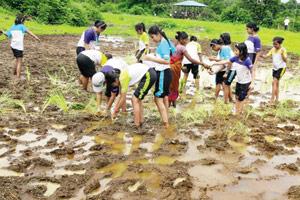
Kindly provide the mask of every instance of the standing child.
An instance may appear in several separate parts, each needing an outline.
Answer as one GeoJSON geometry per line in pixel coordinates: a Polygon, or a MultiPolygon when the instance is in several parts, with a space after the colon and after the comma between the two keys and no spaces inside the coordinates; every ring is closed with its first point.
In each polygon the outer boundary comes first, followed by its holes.
{"type": "Polygon", "coordinates": [[[175,53],[175,49],[174,45],[170,42],[165,33],[159,27],[155,25],[150,28],[148,32],[153,41],[153,42],[157,43],[156,56],[154,57],[147,55],[144,56],[143,60],[147,61],[151,61],[157,63],[155,69],[157,73],[157,80],[155,86],[154,99],[157,107],[159,111],[165,127],[168,128],[169,126],[168,108],[169,106],[168,98],[170,85],[172,80],[172,73],[170,67],[170,62],[171,56],[175,53]]]}
{"type": "Polygon", "coordinates": [[[277,37],[273,38],[273,48],[269,51],[267,55],[263,55],[264,58],[267,58],[268,56],[272,56],[273,62],[273,75],[272,92],[271,103],[278,102],[279,98],[279,82],[286,70],[287,62],[287,52],[286,50],[282,45],[284,38],[280,37],[277,37]]]}
{"type": "MultiPolygon", "coordinates": [[[[224,44],[224,41],[221,39],[213,39],[210,45],[212,49],[218,53],[217,57],[210,57],[209,59],[212,61],[227,61],[234,56],[234,55],[230,47],[230,46],[224,44]]],[[[227,70],[226,65],[222,65],[218,72],[216,74],[216,85],[215,98],[217,99],[222,88],[223,88],[224,94],[224,100],[227,104],[228,99],[228,95],[229,94],[225,93],[225,80],[224,76],[227,70]]]]}
{"type": "Polygon", "coordinates": [[[256,23],[252,22],[251,22],[246,25],[246,30],[248,34],[248,37],[245,43],[247,46],[248,51],[248,55],[250,58],[254,67],[253,68],[253,73],[255,77],[256,70],[256,66],[260,51],[261,51],[261,41],[258,35],[259,29],[260,29],[258,25],[256,23]]]}
{"type": "Polygon", "coordinates": [[[183,58],[186,57],[190,62],[194,64],[199,65],[204,64],[198,60],[197,60],[191,57],[187,50],[185,46],[187,45],[188,41],[188,34],[185,32],[177,32],[177,35],[175,36],[176,42],[176,52],[172,55],[171,60],[171,64],[172,76],[173,78],[170,87],[169,103],[175,107],[176,107],[176,101],[179,95],[179,81],[181,73],[182,65],[183,58]]]}
{"type": "Polygon", "coordinates": [[[27,33],[35,39],[40,42],[40,39],[34,34],[25,27],[24,23],[26,19],[26,16],[20,15],[16,17],[15,23],[5,34],[11,41],[11,47],[13,54],[16,59],[16,61],[14,73],[17,77],[18,78],[20,78],[21,74],[22,62],[23,58],[24,44],[24,37],[25,33],[27,33]]]}
{"type": "Polygon", "coordinates": [[[147,33],[146,32],[145,24],[144,23],[140,23],[135,25],[135,29],[137,33],[139,36],[139,48],[136,52],[135,56],[136,56],[138,62],[141,62],[141,60],[140,60],[143,54],[147,54],[149,51],[149,38],[147,33]]]}
{"type": "MultiPolygon", "coordinates": [[[[183,64],[182,70],[184,74],[184,76],[180,83],[180,87],[179,92],[182,93],[185,89],[189,73],[190,72],[192,72],[195,83],[195,88],[196,86],[197,91],[199,91],[199,77],[200,79],[199,72],[199,65],[191,62],[185,57],[183,60],[183,64]]],[[[202,49],[201,51],[201,46],[197,41],[197,37],[195,36],[191,36],[190,39],[190,41],[186,46],[187,51],[190,56],[194,59],[200,62],[202,61],[201,57],[202,49]]]]}
{"type": "Polygon", "coordinates": [[[253,73],[252,71],[253,65],[250,58],[248,56],[246,43],[241,43],[236,45],[235,46],[234,52],[236,56],[232,58],[229,60],[225,60],[217,62],[212,65],[225,65],[227,64],[232,65],[232,69],[236,71],[237,81],[235,95],[236,93],[236,99],[235,110],[238,115],[242,113],[244,106],[246,97],[247,98],[250,87],[251,89],[251,84],[253,80],[253,73]]]}

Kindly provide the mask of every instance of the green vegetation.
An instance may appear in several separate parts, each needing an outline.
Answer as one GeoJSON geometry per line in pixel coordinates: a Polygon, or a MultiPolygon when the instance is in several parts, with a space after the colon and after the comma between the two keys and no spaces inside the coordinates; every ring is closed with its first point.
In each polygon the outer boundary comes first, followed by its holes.
{"type": "MultiPolygon", "coordinates": [[[[167,33],[170,38],[174,38],[175,32],[179,30],[183,30],[189,33],[197,36],[201,39],[209,39],[217,37],[223,32],[229,31],[233,40],[237,42],[244,41],[246,37],[245,26],[244,24],[239,24],[215,22],[191,20],[177,19],[148,16],[138,16],[124,14],[102,13],[103,19],[110,25],[104,34],[136,37],[136,33],[134,29],[134,25],[139,22],[144,22],[149,27],[150,25],[157,24],[161,25],[167,33]]],[[[279,35],[286,38],[284,45],[289,51],[300,55],[300,35],[297,33],[287,31],[272,29],[262,28],[259,34],[264,45],[272,46],[272,38],[279,35]]],[[[49,25],[41,24],[35,21],[29,21],[25,23],[34,33],[41,34],[81,34],[87,27],[75,27],[68,25],[49,25]]],[[[15,18],[15,14],[0,7],[0,23],[1,25],[0,29],[8,29],[13,23],[15,18]]],[[[2,35],[0,38],[5,39],[2,35]]]]}
{"type": "Polygon", "coordinates": [[[4,92],[6,93],[1,94],[0,99],[0,113],[3,113],[11,109],[18,108],[22,108],[22,109],[26,114],[26,108],[24,102],[21,100],[13,99],[9,93],[8,92],[4,92]]]}
{"type": "Polygon", "coordinates": [[[43,112],[50,106],[55,106],[62,110],[62,111],[66,112],[70,109],[69,108],[68,104],[65,98],[62,93],[63,92],[57,91],[52,91],[46,101],[43,107],[42,112],[43,112]]]}

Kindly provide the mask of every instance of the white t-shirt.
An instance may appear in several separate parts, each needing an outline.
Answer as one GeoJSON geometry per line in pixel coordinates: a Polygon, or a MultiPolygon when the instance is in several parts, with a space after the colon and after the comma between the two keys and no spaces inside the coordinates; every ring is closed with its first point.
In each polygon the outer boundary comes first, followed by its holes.
{"type": "Polygon", "coordinates": [[[107,65],[112,67],[116,69],[119,69],[121,72],[124,68],[125,70],[128,66],[128,64],[121,58],[112,58],[108,60],[104,65],[107,65]]]}
{"type": "Polygon", "coordinates": [[[125,69],[121,72],[120,77],[120,81],[122,93],[126,93],[128,91],[128,87],[134,85],[139,82],[149,69],[150,68],[146,65],[141,63],[135,63],[137,64],[130,65],[125,69]]]}
{"type": "Polygon", "coordinates": [[[288,26],[290,22],[290,20],[289,19],[285,19],[284,22],[285,25],[288,26]]]}
{"type": "Polygon", "coordinates": [[[249,57],[244,61],[240,61],[239,59],[240,58],[236,56],[230,59],[231,64],[232,62],[232,67],[231,69],[236,71],[237,82],[241,84],[246,84],[251,82],[252,81],[251,70],[253,66],[251,61],[249,57]]]}
{"type": "Polygon", "coordinates": [[[88,57],[97,65],[99,65],[101,63],[102,59],[102,55],[103,55],[100,51],[94,50],[86,50],[80,53],[88,57]]]}
{"type": "Polygon", "coordinates": [[[24,50],[24,36],[27,30],[27,28],[22,24],[17,24],[19,25],[14,25],[7,31],[7,35],[11,40],[11,48],[22,51],[24,50]]]}
{"type": "Polygon", "coordinates": [[[283,68],[287,67],[286,66],[286,62],[283,60],[282,55],[283,53],[285,57],[287,56],[287,52],[285,48],[282,47],[281,49],[277,50],[273,47],[268,53],[267,55],[270,56],[272,55],[273,64],[274,68],[272,69],[277,70],[283,68]]]}
{"type": "MultiPolygon", "coordinates": [[[[201,52],[201,48],[200,44],[194,41],[189,42],[186,46],[186,49],[189,55],[194,59],[200,62],[200,58],[199,55],[201,52]]],[[[185,64],[191,64],[191,63],[185,56],[182,63],[185,64]]]]}
{"type": "Polygon", "coordinates": [[[82,34],[80,39],[78,43],[77,42],[77,47],[84,47],[84,42],[85,30],[82,34]]]}

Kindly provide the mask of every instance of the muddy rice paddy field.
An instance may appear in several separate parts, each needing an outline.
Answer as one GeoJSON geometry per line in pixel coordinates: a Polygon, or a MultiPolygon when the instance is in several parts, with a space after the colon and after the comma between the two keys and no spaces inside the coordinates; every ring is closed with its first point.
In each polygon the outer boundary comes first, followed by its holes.
{"type": "MultiPolygon", "coordinates": [[[[13,58],[7,42],[1,43],[0,66],[0,200],[63,199],[73,200],[124,199],[149,199],[186,200],[190,199],[219,200],[263,200],[300,199],[300,87],[299,57],[290,55],[289,69],[281,83],[281,103],[275,106],[268,106],[271,88],[271,60],[260,61],[254,91],[249,101],[249,105],[244,116],[240,117],[232,115],[232,105],[224,105],[221,98],[215,104],[213,78],[205,72],[201,72],[201,94],[195,93],[193,83],[189,80],[187,94],[180,98],[177,109],[171,108],[170,113],[172,126],[166,130],[162,128],[159,115],[153,102],[151,93],[145,100],[146,125],[139,131],[134,129],[130,103],[130,95],[128,95],[128,113],[123,114],[115,121],[97,116],[95,112],[95,100],[92,93],[81,91],[77,79],[78,72],[75,62],[75,46],[79,36],[42,36],[42,43],[37,43],[30,40],[26,41],[25,61],[22,80],[14,81],[12,77],[13,58]]],[[[101,46],[103,50],[131,61],[135,45],[132,39],[110,38],[103,38],[101,46]]],[[[208,42],[203,41],[203,49],[208,49],[208,42]]]]}

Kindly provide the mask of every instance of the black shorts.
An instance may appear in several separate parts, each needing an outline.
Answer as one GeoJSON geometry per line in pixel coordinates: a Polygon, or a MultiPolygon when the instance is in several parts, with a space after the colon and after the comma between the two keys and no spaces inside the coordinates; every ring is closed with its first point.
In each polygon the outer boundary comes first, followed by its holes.
{"type": "Polygon", "coordinates": [[[286,72],[286,68],[281,68],[277,70],[274,70],[273,68],[273,74],[272,72],[273,78],[277,78],[275,79],[280,80],[285,73],[286,72]]]}
{"type": "Polygon", "coordinates": [[[152,68],[150,68],[142,78],[139,84],[138,83],[138,88],[135,90],[134,95],[137,98],[141,100],[143,100],[146,95],[147,95],[149,91],[156,81],[157,77],[156,71],[152,68]]]}
{"type": "Polygon", "coordinates": [[[225,85],[230,86],[233,81],[234,80],[236,75],[236,71],[234,70],[229,70],[229,73],[228,71],[227,76],[225,80],[225,85]]]}
{"type": "Polygon", "coordinates": [[[225,79],[224,76],[226,72],[227,71],[221,71],[217,73],[216,72],[216,77],[215,81],[216,85],[220,84],[224,84],[223,83],[225,79]]]}
{"type": "Polygon", "coordinates": [[[236,84],[236,88],[235,95],[236,95],[238,100],[241,101],[245,100],[248,94],[250,83],[242,84],[238,83],[236,84]]]}
{"type": "Polygon", "coordinates": [[[85,48],[83,47],[78,47],[77,46],[76,51],[77,56],[83,51],[85,51],[85,48]]]}
{"type": "Polygon", "coordinates": [[[23,51],[12,48],[11,47],[14,57],[17,58],[23,58],[23,51]]]}
{"type": "Polygon", "coordinates": [[[93,77],[93,76],[96,72],[96,68],[95,64],[88,56],[81,54],[80,53],[77,57],[77,64],[79,69],[81,73],[84,77],[89,77],[89,78],[93,77]]]}
{"type": "Polygon", "coordinates": [[[252,62],[252,64],[254,64],[256,59],[257,54],[255,53],[249,53],[248,55],[252,62]]]}
{"type": "Polygon", "coordinates": [[[183,64],[182,70],[185,74],[186,73],[192,72],[193,76],[194,79],[198,79],[199,77],[199,65],[195,64],[185,64],[184,66],[183,64]]]}
{"type": "Polygon", "coordinates": [[[154,93],[155,97],[162,98],[169,95],[169,90],[172,79],[172,73],[170,68],[169,68],[162,71],[157,71],[157,80],[155,86],[155,91],[154,93]]]}
{"type": "Polygon", "coordinates": [[[147,49],[142,49],[144,50],[138,50],[135,55],[137,60],[140,61],[141,57],[142,57],[146,50],[147,49]]]}

